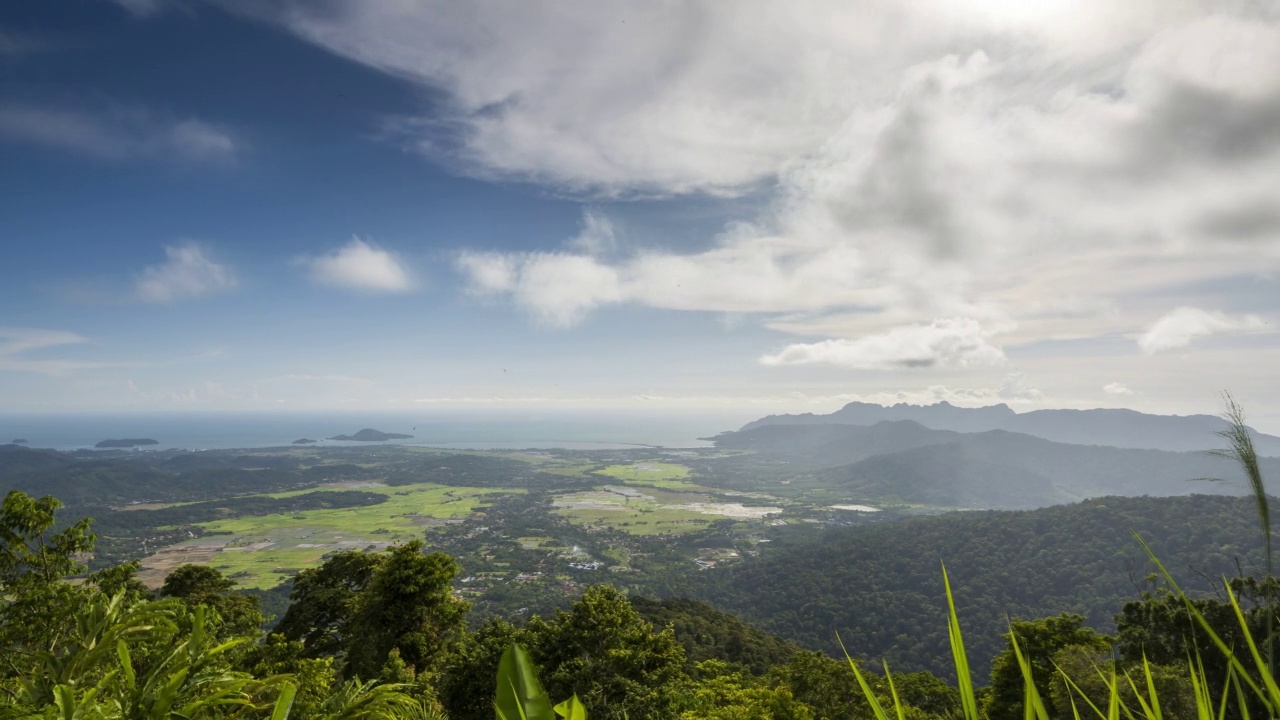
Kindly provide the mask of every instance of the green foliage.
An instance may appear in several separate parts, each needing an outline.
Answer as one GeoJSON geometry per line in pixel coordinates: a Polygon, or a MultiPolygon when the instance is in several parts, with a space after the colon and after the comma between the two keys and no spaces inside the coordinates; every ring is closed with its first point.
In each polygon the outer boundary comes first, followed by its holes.
{"type": "Polygon", "coordinates": [[[347,672],[350,677],[372,678],[377,676],[391,651],[396,648],[405,663],[421,674],[437,669],[444,660],[444,652],[463,633],[468,604],[453,597],[451,583],[459,568],[454,558],[440,553],[423,554],[421,541],[412,541],[390,549],[359,596],[346,641],[347,672]]]}
{"type": "Polygon", "coordinates": [[[76,626],[57,650],[37,653],[37,666],[20,679],[13,704],[33,715],[54,707],[61,717],[154,719],[185,718],[218,718],[266,707],[263,699],[270,689],[281,687],[284,678],[258,679],[230,668],[228,653],[248,639],[219,642],[207,631],[207,610],[201,606],[190,613],[173,601],[147,602],[128,607],[121,593],[110,599],[99,595],[77,619],[76,626]],[[139,663],[138,651],[145,649],[148,659],[139,663]]]}
{"type": "Polygon", "coordinates": [[[55,523],[55,513],[63,504],[53,497],[36,499],[14,490],[8,494],[0,505],[0,660],[0,674],[16,674],[27,668],[33,653],[52,651],[60,645],[66,628],[71,625],[87,593],[63,580],[84,568],[77,558],[92,550],[94,541],[90,519],[81,520],[54,534],[49,534],[55,523]]]}
{"type": "Polygon", "coordinates": [[[555,720],[556,714],[548,695],[538,678],[536,670],[527,650],[519,644],[512,644],[504,652],[500,660],[497,675],[497,687],[494,708],[497,720],[555,720]]]}
{"type": "Polygon", "coordinates": [[[320,714],[320,710],[338,680],[333,658],[304,658],[302,643],[291,641],[278,634],[271,634],[262,643],[249,649],[239,660],[239,667],[257,678],[290,675],[295,691],[290,716],[296,720],[306,720],[320,714]]]}
{"type": "Polygon", "coordinates": [[[1071,648],[1088,653],[1096,653],[1110,650],[1111,639],[1083,625],[1084,616],[1065,613],[1057,616],[1030,621],[1012,621],[1006,638],[1009,646],[992,662],[990,690],[982,709],[990,717],[1012,717],[1021,711],[1025,702],[1024,664],[1029,664],[1037,694],[1044,700],[1048,713],[1055,716],[1065,709],[1055,706],[1050,696],[1051,683],[1056,673],[1053,659],[1061,651],[1071,648]]]}
{"type": "Polygon", "coordinates": [[[265,620],[261,612],[258,597],[230,592],[236,583],[224,577],[217,569],[206,566],[189,564],[181,566],[168,575],[159,592],[161,596],[179,599],[192,608],[204,606],[216,611],[215,635],[223,638],[255,636],[265,620]]]}
{"type": "Polygon", "coordinates": [[[813,709],[796,699],[790,689],[784,685],[768,682],[716,660],[708,660],[696,665],[696,675],[702,679],[694,685],[688,699],[688,707],[679,715],[684,720],[814,720],[813,709]]]}
{"type": "Polygon", "coordinates": [[[657,631],[635,611],[623,595],[610,586],[598,585],[588,589],[569,611],[559,613],[548,621],[536,617],[528,624],[532,657],[543,670],[543,679],[552,696],[563,697],[577,695],[595,718],[627,718],[631,720],[653,720],[670,717],[681,704],[680,686],[684,679],[684,650],[670,630],[657,631]]]}
{"type": "Polygon", "coordinates": [[[799,648],[782,639],[751,626],[735,616],[718,610],[706,603],[690,599],[674,598],[659,601],[633,596],[630,601],[633,608],[645,619],[657,627],[671,627],[677,640],[684,646],[689,669],[697,676],[694,666],[706,660],[719,660],[745,668],[755,675],[765,674],[769,668],[787,661],[799,648]]]}
{"type": "Polygon", "coordinates": [[[529,638],[527,633],[504,621],[491,619],[473,633],[468,634],[450,655],[440,677],[439,697],[451,720],[489,720],[492,716],[492,684],[502,656],[513,643],[526,642],[529,638]]]}
{"type": "Polygon", "coordinates": [[[1087,625],[1110,633],[1117,609],[1135,596],[1134,580],[1155,569],[1130,533],[1137,529],[1173,568],[1196,570],[1188,589],[1194,598],[1214,592],[1217,579],[1261,561],[1250,499],[1193,495],[1186,498],[1100,498],[1077,504],[1030,511],[996,511],[957,513],[827,530],[815,536],[780,536],[763,548],[760,557],[691,577],[675,592],[709,602],[766,631],[838,657],[837,631],[857,658],[886,659],[898,670],[926,670],[955,682],[946,626],[935,621],[948,612],[937,562],[946,560],[960,618],[967,630],[973,672],[978,679],[989,675],[991,659],[1004,650],[1009,617],[1036,618],[1067,612],[1085,616],[1087,625]]]}
{"type": "Polygon", "coordinates": [[[275,630],[289,639],[302,642],[304,656],[317,657],[340,654],[351,634],[351,624],[357,609],[360,596],[385,558],[385,555],[346,550],[326,560],[320,567],[301,571],[295,579],[290,594],[291,603],[275,630]]]}

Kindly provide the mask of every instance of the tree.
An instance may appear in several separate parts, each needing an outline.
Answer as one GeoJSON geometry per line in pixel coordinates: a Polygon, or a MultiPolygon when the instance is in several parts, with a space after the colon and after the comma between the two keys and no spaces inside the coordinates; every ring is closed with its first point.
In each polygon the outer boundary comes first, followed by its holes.
{"type": "Polygon", "coordinates": [[[354,551],[346,551],[329,558],[319,567],[302,571],[297,575],[290,593],[290,605],[275,630],[291,640],[300,641],[303,645],[303,656],[312,658],[337,655],[342,651],[351,631],[350,626],[359,605],[359,599],[386,555],[354,551]]]}
{"type": "MultiPolygon", "coordinates": [[[[796,652],[787,663],[776,666],[766,676],[770,682],[787,688],[795,699],[811,708],[814,717],[820,720],[832,720],[847,718],[871,718],[872,714],[867,702],[863,696],[847,662],[836,660],[820,652],[796,652]]],[[[883,704],[888,698],[883,693],[877,692],[883,704]]],[[[869,680],[875,683],[875,676],[868,675],[869,680]]]]}
{"type": "Polygon", "coordinates": [[[240,659],[239,666],[256,678],[289,675],[297,689],[290,713],[292,720],[304,720],[317,716],[331,694],[336,681],[336,672],[333,658],[312,659],[303,657],[303,647],[301,643],[285,639],[282,635],[272,634],[262,643],[249,649],[240,659]]]}
{"type": "Polygon", "coordinates": [[[465,617],[470,605],[453,597],[451,582],[460,568],[452,557],[441,553],[423,554],[423,542],[415,540],[391,548],[358,598],[356,610],[350,624],[350,632],[346,638],[347,675],[370,680],[378,676],[392,650],[397,649],[404,662],[420,674],[436,669],[444,659],[444,651],[459,638],[465,627],[465,617]]]}
{"type": "Polygon", "coordinates": [[[1056,671],[1052,661],[1055,654],[1067,647],[1078,647],[1095,651],[1109,650],[1111,638],[1083,625],[1085,618],[1077,614],[1064,613],[1056,616],[1030,621],[1014,621],[1010,623],[1010,632],[1006,634],[1007,647],[993,662],[989,695],[984,704],[985,713],[993,720],[1002,720],[1022,717],[1024,709],[1025,680],[1013,646],[1015,637],[1023,657],[1030,663],[1035,685],[1051,716],[1058,715],[1050,697],[1051,683],[1056,671]]]}
{"type": "Polygon", "coordinates": [[[55,514],[63,505],[53,497],[35,499],[17,490],[9,492],[0,506],[0,654],[6,661],[0,672],[11,674],[19,671],[34,652],[55,650],[73,624],[75,616],[87,596],[86,591],[62,580],[84,569],[78,557],[92,551],[96,538],[90,531],[92,521],[85,518],[55,534],[49,534],[55,522],[55,514]]]}
{"type": "Polygon", "coordinates": [[[221,638],[256,636],[265,619],[261,611],[258,597],[232,592],[235,582],[225,577],[215,568],[200,565],[188,564],[179,567],[167,576],[159,592],[162,597],[170,597],[182,600],[188,607],[206,606],[215,611],[218,619],[214,624],[215,634],[221,638]]]}
{"type": "Polygon", "coordinates": [[[688,701],[690,706],[681,715],[682,720],[813,720],[814,716],[811,708],[795,699],[789,688],[763,683],[748,672],[736,670],[723,661],[707,660],[697,665],[697,676],[704,678],[690,688],[688,701]]]}
{"type": "Polygon", "coordinates": [[[503,653],[514,643],[529,645],[531,638],[527,631],[518,629],[508,622],[498,619],[490,619],[476,631],[467,635],[450,654],[439,681],[439,697],[450,720],[489,720],[493,719],[492,686],[503,653]]]}
{"type": "Polygon", "coordinates": [[[548,621],[537,617],[531,620],[527,629],[532,657],[542,670],[542,680],[552,697],[578,696],[585,705],[591,717],[642,720],[666,719],[677,713],[683,702],[681,688],[685,680],[684,672],[685,652],[671,630],[658,631],[640,616],[621,593],[610,585],[591,586],[568,612],[561,612],[548,621]]]}

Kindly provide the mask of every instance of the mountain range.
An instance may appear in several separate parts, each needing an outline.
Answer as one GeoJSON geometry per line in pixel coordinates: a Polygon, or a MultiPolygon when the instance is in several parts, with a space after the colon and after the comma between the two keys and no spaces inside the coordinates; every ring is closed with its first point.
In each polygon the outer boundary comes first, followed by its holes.
{"type": "MultiPolygon", "coordinates": [[[[1219,439],[1213,432],[1225,426],[1221,420],[1207,416],[1177,417],[1148,415],[1132,411],[1040,411],[1019,415],[1002,405],[971,410],[948,405],[886,407],[854,403],[831,415],[771,416],[713,438],[719,449],[747,451],[781,472],[792,491],[817,490],[868,503],[925,505],[934,507],[1020,509],[1043,507],[1108,495],[1128,496],[1239,495],[1248,491],[1248,482],[1237,464],[1197,449],[1169,449],[1193,445],[1211,449],[1219,439]],[[1082,441],[1099,438],[1107,427],[1119,425],[1109,444],[1082,441]],[[1024,433],[986,427],[994,424],[1026,428],[1024,433]],[[1159,428],[1168,428],[1170,438],[1160,438],[1159,428]],[[876,420],[909,415],[914,419],[876,420]]],[[[1280,478],[1280,457],[1262,456],[1259,463],[1265,478],[1280,478]]],[[[1255,433],[1254,440],[1260,451],[1280,445],[1280,438],[1255,433]]]]}
{"type": "MultiPolygon", "coordinates": [[[[869,426],[888,421],[913,421],[929,429],[971,433],[1001,430],[1030,435],[1062,443],[1173,451],[1199,451],[1223,446],[1216,433],[1228,427],[1224,419],[1209,415],[1170,416],[1149,414],[1127,409],[1048,409],[1017,413],[1005,404],[976,408],[957,407],[945,401],[931,405],[910,405],[904,403],[888,406],[853,401],[832,414],[771,415],[749,423],[740,429],[746,431],[765,426],[788,425],[854,425],[869,426]]],[[[1280,437],[1253,432],[1254,445],[1260,455],[1280,456],[1280,437]]]]}

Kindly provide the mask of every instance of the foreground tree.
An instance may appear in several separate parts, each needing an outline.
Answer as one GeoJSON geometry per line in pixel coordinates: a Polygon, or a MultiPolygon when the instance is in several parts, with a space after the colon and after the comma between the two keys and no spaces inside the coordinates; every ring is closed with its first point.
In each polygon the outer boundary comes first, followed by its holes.
{"type": "Polygon", "coordinates": [[[450,556],[440,553],[423,554],[423,542],[415,540],[392,548],[378,566],[367,586],[360,594],[345,639],[348,676],[366,679],[378,678],[393,649],[397,650],[401,660],[419,675],[437,670],[444,661],[445,650],[458,640],[465,628],[465,618],[470,604],[453,597],[451,582],[459,570],[457,562],[450,556]]]}
{"type": "Polygon", "coordinates": [[[611,586],[598,585],[589,588],[568,612],[561,612],[549,620],[532,619],[528,627],[531,641],[530,650],[535,661],[542,670],[543,681],[553,697],[578,696],[594,718],[611,718],[635,720],[655,720],[676,715],[683,701],[681,690],[684,681],[685,651],[670,630],[658,631],[637,612],[620,592],[611,586]]]}
{"type": "Polygon", "coordinates": [[[3,660],[0,673],[12,675],[28,669],[35,653],[55,651],[63,641],[87,595],[87,590],[64,582],[66,578],[83,570],[79,557],[92,551],[96,537],[90,532],[91,520],[83,519],[55,534],[49,534],[55,523],[55,514],[63,505],[53,497],[35,499],[19,491],[11,491],[0,505],[0,656],[3,660]]]}
{"type": "Polygon", "coordinates": [[[223,576],[219,570],[208,566],[189,564],[179,567],[167,576],[159,592],[160,596],[178,599],[191,608],[206,606],[217,612],[217,618],[213,625],[216,635],[223,638],[256,636],[266,619],[262,613],[258,597],[232,592],[236,582],[223,576]]]}
{"type": "Polygon", "coordinates": [[[301,642],[303,656],[314,658],[337,655],[343,652],[351,633],[351,624],[359,607],[360,597],[385,559],[385,555],[353,550],[340,553],[328,559],[319,567],[301,571],[296,577],[290,593],[290,605],[275,630],[290,640],[301,642]]]}

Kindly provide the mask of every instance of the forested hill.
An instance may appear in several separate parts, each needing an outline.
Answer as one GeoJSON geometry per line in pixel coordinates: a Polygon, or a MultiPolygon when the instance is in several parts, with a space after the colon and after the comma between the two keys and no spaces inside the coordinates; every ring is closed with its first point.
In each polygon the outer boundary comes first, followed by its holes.
{"type": "MultiPolygon", "coordinates": [[[[817,488],[868,503],[905,503],[974,509],[1024,509],[1071,502],[1104,495],[1186,495],[1190,494],[1239,495],[1247,486],[1239,468],[1231,462],[1199,452],[1178,452],[1058,443],[1025,434],[997,431],[962,433],[930,429],[910,420],[864,426],[831,424],[761,426],[715,437],[717,448],[748,450],[784,469],[793,488],[817,488]],[[1196,482],[1202,478],[1223,478],[1229,482],[1196,482]]],[[[1261,458],[1264,475],[1280,474],[1280,458],[1261,458]]]]}
{"type": "Polygon", "coordinates": [[[1199,592],[1209,592],[1212,580],[1237,573],[1237,560],[1248,574],[1259,566],[1261,540],[1252,499],[1204,496],[1169,498],[1107,498],[1031,511],[960,512],[881,524],[834,529],[812,540],[776,540],[757,558],[748,558],[736,566],[692,576],[688,593],[782,637],[838,655],[837,632],[853,655],[887,659],[901,670],[926,669],[940,675],[951,674],[941,567],[945,561],[955,593],[969,654],[978,677],[987,677],[989,659],[1001,651],[1009,617],[1028,619],[1073,612],[1084,615],[1092,627],[1113,630],[1113,618],[1127,601],[1136,600],[1152,567],[1130,530],[1139,532],[1184,586],[1199,592]]]}
{"type": "MultiPolygon", "coordinates": [[[[743,431],[771,425],[814,425],[833,424],[870,426],[881,422],[912,421],[932,429],[968,433],[1001,430],[1027,434],[1063,443],[1177,451],[1190,451],[1211,449],[1222,445],[1215,433],[1228,427],[1222,418],[1208,415],[1173,416],[1154,415],[1126,409],[1049,409],[1017,413],[1004,404],[979,408],[962,408],[943,402],[926,406],[899,404],[891,406],[854,402],[829,415],[800,414],[768,416],[744,425],[743,431]]],[[[1263,455],[1280,456],[1280,437],[1255,432],[1254,441],[1258,452],[1263,455]]]]}
{"type": "MultiPolygon", "coordinates": [[[[819,485],[855,490],[872,499],[973,508],[1033,508],[1107,495],[1140,496],[1171,496],[1196,494],[1239,495],[1248,488],[1240,469],[1233,463],[1202,453],[1183,453],[1063,444],[1015,433],[993,431],[958,435],[953,441],[872,457],[850,465],[830,469],[816,475],[819,485]],[[1225,478],[1226,482],[1196,481],[1212,477],[1225,478]]],[[[1262,458],[1264,476],[1280,476],[1280,458],[1262,458]]]]}

